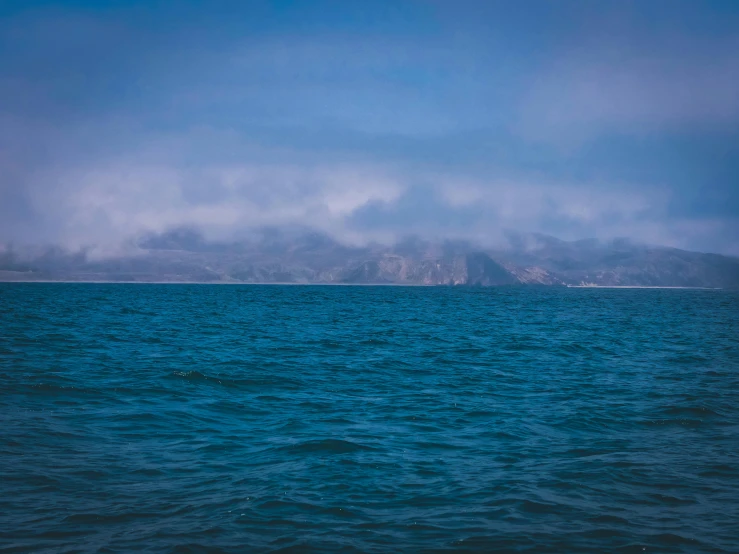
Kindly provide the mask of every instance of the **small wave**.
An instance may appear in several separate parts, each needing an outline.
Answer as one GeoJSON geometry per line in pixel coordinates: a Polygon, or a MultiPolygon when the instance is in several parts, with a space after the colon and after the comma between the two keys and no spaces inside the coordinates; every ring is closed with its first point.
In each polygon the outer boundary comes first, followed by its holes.
{"type": "Polygon", "coordinates": [[[374,448],[349,441],[340,439],[322,439],[318,440],[312,440],[299,443],[292,445],[281,447],[281,450],[294,453],[341,454],[365,451],[370,451],[375,450],[374,448]]]}
{"type": "Polygon", "coordinates": [[[724,464],[717,464],[711,466],[707,469],[698,474],[702,477],[731,477],[735,476],[739,474],[739,470],[735,467],[724,464]]]}
{"type": "Polygon", "coordinates": [[[299,381],[292,379],[278,379],[271,377],[242,378],[237,379],[219,375],[216,376],[203,373],[197,370],[192,370],[188,371],[174,371],[168,376],[171,378],[180,378],[195,384],[200,383],[205,383],[215,385],[219,385],[227,388],[244,389],[258,389],[266,387],[270,387],[289,388],[293,389],[299,386],[299,381]]]}
{"type": "Polygon", "coordinates": [[[204,374],[198,371],[193,370],[191,371],[182,372],[180,371],[173,371],[171,375],[174,376],[183,378],[190,381],[216,381],[220,383],[221,381],[220,379],[214,378],[204,374]]]}
{"type": "MultiPolygon", "coordinates": [[[[296,544],[272,550],[272,554],[310,554],[322,550],[314,545],[303,543],[296,544]]],[[[340,552],[345,552],[348,554],[362,552],[352,547],[342,547],[340,552]]],[[[336,547],[330,550],[335,551],[336,547]]]]}
{"type": "Polygon", "coordinates": [[[697,426],[703,425],[711,421],[717,423],[721,420],[721,415],[715,411],[705,407],[695,406],[666,406],[657,412],[657,417],[642,421],[641,423],[649,426],[668,425],[697,426]]]}
{"type": "Polygon", "coordinates": [[[316,345],[323,348],[332,349],[339,349],[346,346],[341,342],[327,339],[323,339],[315,342],[316,345]]]}
{"type": "Polygon", "coordinates": [[[134,470],[130,471],[130,475],[139,475],[147,477],[158,477],[166,474],[163,471],[156,468],[141,468],[134,470]]]}
{"type": "Polygon", "coordinates": [[[84,396],[102,396],[102,391],[92,388],[88,388],[71,385],[60,385],[52,383],[38,383],[28,385],[28,387],[33,394],[44,395],[84,396]]]}
{"type": "Polygon", "coordinates": [[[685,499],[663,494],[650,494],[649,496],[653,499],[660,503],[672,505],[686,505],[695,504],[697,500],[691,499],[685,499]]]}
{"type": "Polygon", "coordinates": [[[66,523],[77,524],[108,524],[129,522],[134,520],[152,518],[156,518],[161,515],[156,513],[134,512],[125,512],[127,513],[111,514],[83,513],[66,516],[63,521],[66,523]]]}
{"type": "Polygon", "coordinates": [[[644,420],[640,422],[642,425],[649,426],[681,426],[690,427],[699,426],[704,424],[704,420],[688,419],[654,419],[652,420],[644,420]]]}
{"type": "Polygon", "coordinates": [[[589,520],[595,523],[603,523],[627,525],[629,524],[629,521],[623,518],[617,516],[607,515],[601,515],[593,517],[589,520]]]}
{"type": "Polygon", "coordinates": [[[139,315],[152,316],[156,316],[157,314],[153,312],[150,312],[129,307],[124,307],[119,311],[123,315],[139,315]]]}
{"type": "Polygon", "coordinates": [[[685,418],[701,418],[718,417],[721,415],[709,408],[699,406],[667,406],[661,412],[666,416],[676,418],[684,417],[685,418]]]}
{"type": "Polygon", "coordinates": [[[533,342],[523,341],[512,341],[502,345],[501,350],[509,352],[516,352],[537,351],[546,350],[549,348],[545,345],[533,342]]]}
{"type": "Polygon", "coordinates": [[[559,351],[572,354],[585,353],[590,352],[590,349],[578,343],[567,343],[569,344],[564,344],[560,346],[559,351]]]}
{"type": "Polygon", "coordinates": [[[684,355],[680,355],[667,357],[665,361],[671,364],[681,365],[695,365],[709,363],[709,359],[703,356],[695,354],[686,354],[684,355]]]}
{"type": "Polygon", "coordinates": [[[439,442],[416,442],[415,445],[417,447],[424,450],[446,450],[451,451],[455,450],[459,450],[462,448],[460,446],[452,444],[439,442]]]}
{"type": "Polygon", "coordinates": [[[386,346],[394,344],[382,339],[374,338],[369,338],[358,342],[357,344],[361,346],[386,346]]]}
{"type": "Polygon", "coordinates": [[[344,417],[327,417],[319,420],[322,424],[345,425],[349,425],[356,423],[352,420],[348,419],[344,417]]]}
{"type": "Polygon", "coordinates": [[[582,535],[593,539],[613,539],[617,537],[625,537],[629,536],[628,533],[615,529],[607,528],[598,528],[583,532],[582,535]]]}
{"type": "Polygon", "coordinates": [[[681,535],[670,533],[661,533],[663,534],[654,535],[653,539],[660,543],[675,545],[681,544],[684,545],[691,545],[696,546],[702,543],[695,538],[685,537],[681,535]]]}
{"type": "Polygon", "coordinates": [[[564,454],[571,456],[581,458],[597,456],[611,454],[612,450],[603,449],[583,448],[576,448],[568,451],[564,454]]]}
{"type": "Polygon", "coordinates": [[[519,507],[522,511],[530,513],[560,513],[563,507],[558,504],[553,504],[545,503],[529,500],[523,500],[519,505],[519,507]]]}
{"type": "Polygon", "coordinates": [[[358,513],[346,507],[330,506],[323,506],[311,503],[285,500],[268,500],[255,506],[254,509],[259,512],[276,513],[286,513],[305,512],[345,518],[349,518],[358,517],[358,513]]]}
{"type": "Polygon", "coordinates": [[[172,550],[173,554],[226,554],[230,552],[219,547],[202,545],[198,543],[190,543],[186,544],[179,544],[174,546],[172,550]]]}
{"type": "Polygon", "coordinates": [[[256,401],[257,400],[264,402],[282,402],[286,400],[285,398],[280,397],[272,395],[261,395],[256,397],[256,401]]]}
{"type": "Polygon", "coordinates": [[[477,355],[484,354],[488,352],[488,350],[483,348],[477,347],[463,347],[452,350],[455,354],[464,355],[477,355]]]}

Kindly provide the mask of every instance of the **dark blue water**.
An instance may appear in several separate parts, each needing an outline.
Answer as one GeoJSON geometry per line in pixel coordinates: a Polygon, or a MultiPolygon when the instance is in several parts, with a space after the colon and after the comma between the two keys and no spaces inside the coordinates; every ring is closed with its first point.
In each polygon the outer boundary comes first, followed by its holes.
{"type": "Polygon", "coordinates": [[[527,551],[739,552],[739,294],[716,291],[664,290],[506,289],[160,285],[0,284],[0,547],[10,552],[262,552],[527,551]]]}

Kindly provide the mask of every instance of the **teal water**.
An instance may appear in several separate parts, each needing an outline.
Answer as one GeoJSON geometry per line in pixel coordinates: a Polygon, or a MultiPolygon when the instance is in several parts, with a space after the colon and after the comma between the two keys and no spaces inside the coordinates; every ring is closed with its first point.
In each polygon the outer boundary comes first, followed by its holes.
{"type": "Polygon", "coordinates": [[[549,552],[739,552],[739,294],[719,291],[526,288],[446,288],[81,284],[0,284],[0,549],[9,552],[457,552],[526,551],[549,552]]]}

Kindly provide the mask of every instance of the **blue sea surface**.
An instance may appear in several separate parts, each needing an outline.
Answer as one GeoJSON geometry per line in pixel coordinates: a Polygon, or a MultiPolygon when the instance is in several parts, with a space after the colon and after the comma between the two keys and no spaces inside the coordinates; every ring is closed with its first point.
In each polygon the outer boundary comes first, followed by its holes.
{"type": "Polygon", "coordinates": [[[266,286],[96,284],[28,284],[0,284],[0,550],[7,552],[500,552],[739,552],[739,293],[722,291],[513,288],[266,286]]]}

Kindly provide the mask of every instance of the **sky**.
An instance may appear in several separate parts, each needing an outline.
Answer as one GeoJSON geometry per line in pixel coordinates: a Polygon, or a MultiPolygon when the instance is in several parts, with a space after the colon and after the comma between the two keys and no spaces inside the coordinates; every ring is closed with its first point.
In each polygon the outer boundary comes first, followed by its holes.
{"type": "Polygon", "coordinates": [[[493,243],[510,230],[551,234],[566,239],[625,237],[652,244],[739,255],[739,2],[702,0],[495,1],[435,0],[307,1],[81,0],[59,1],[0,1],[0,242],[110,248],[139,234],[195,226],[211,239],[237,238],[257,226],[308,226],[347,242],[392,241],[411,233],[430,238],[466,238],[493,243]]]}

